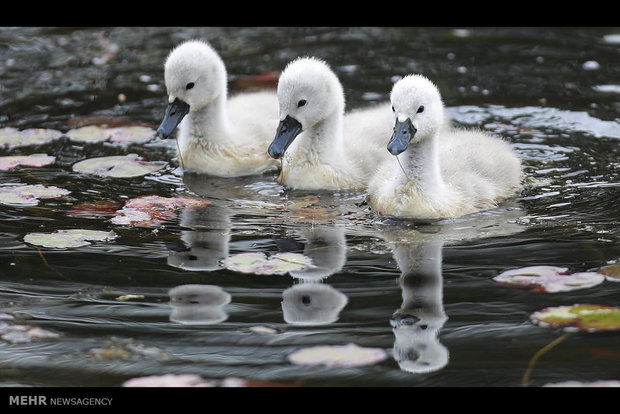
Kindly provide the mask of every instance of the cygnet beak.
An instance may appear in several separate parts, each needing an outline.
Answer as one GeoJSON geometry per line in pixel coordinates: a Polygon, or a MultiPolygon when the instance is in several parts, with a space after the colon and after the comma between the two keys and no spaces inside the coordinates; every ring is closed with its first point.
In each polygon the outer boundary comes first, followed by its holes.
{"type": "Polygon", "coordinates": [[[411,140],[417,131],[408,117],[406,120],[402,122],[397,120],[395,125],[393,134],[387,146],[388,151],[393,155],[398,155],[406,150],[411,140]]]}
{"type": "Polygon", "coordinates": [[[177,98],[173,102],[169,104],[165,112],[164,118],[161,124],[157,130],[157,134],[161,139],[165,139],[169,137],[178,125],[189,111],[189,105],[185,102],[177,98]]]}
{"type": "Polygon", "coordinates": [[[268,148],[268,152],[271,157],[275,159],[278,159],[282,157],[289,146],[302,131],[302,126],[300,122],[288,115],[287,115],[285,119],[281,121],[278,126],[275,138],[268,148]]]}

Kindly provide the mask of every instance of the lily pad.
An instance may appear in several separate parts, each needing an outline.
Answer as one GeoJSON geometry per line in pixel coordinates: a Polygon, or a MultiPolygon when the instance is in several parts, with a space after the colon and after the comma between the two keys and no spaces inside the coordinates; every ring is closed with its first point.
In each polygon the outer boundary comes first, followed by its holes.
{"type": "Polygon", "coordinates": [[[53,186],[46,187],[40,184],[32,185],[16,185],[12,184],[10,185],[0,186],[0,204],[3,204],[17,206],[35,206],[39,204],[40,199],[53,199],[63,197],[71,192],[68,190],[53,186]]]}
{"type": "Polygon", "coordinates": [[[54,163],[56,159],[54,156],[49,156],[45,154],[32,154],[34,155],[16,156],[6,156],[0,157],[0,170],[12,170],[20,165],[31,167],[40,167],[48,165],[54,163]]]}
{"type": "Polygon", "coordinates": [[[112,223],[119,225],[125,225],[139,227],[148,227],[157,226],[167,221],[174,219],[177,215],[176,210],[183,208],[197,208],[207,206],[212,202],[196,197],[183,196],[173,197],[163,197],[155,195],[148,195],[134,198],[127,201],[122,209],[116,211],[114,216],[111,220],[112,223]]]}
{"type": "Polygon", "coordinates": [[[549,266],[533,266],[524,268],[508,270],[495,277],[494,280],[501,284],[514,287],[522,287],[537,292],[545,292],[552,293],[569,291],[588,288],[595,286],[601,283],[605,280],[604,276],[598,273],[592,272],[584,272],[571,274],[567,274],[568,269],[564,268],[549,266]]]}
{"type": "Polygon", "coordinates": [[[577,304],[570,306],[550,307],[537,312],[531,315],[531,320],[539,325],[553,328],[560,327],[574,330],[587,331],[611,331],[620,330],[620,308],[603,305],[589,304],[577,304]]]}
{"type": "Polygon", "coordinates": [[[69,230],[58,230],[51,233],[29,233],[24,238],[24,242],[38,246],[52,248],[70,248],[86,246],[90,245],[92,241],[106,242],[114,239],[118,236],[112,231],[108,232],[104,231],[77,229],[71,229],[69,230]]]}
{"type": "Polygon", "coordinates": [[[194,374],[164,374],[133,378],[124,382],[121,386],[126,387],[262,387],[294,387],[298,385],[294,384],[279,383],[262,380],[256,380],[233,377],[228,377],[221,379],[204,379],[198,375],[194,374]]]}
{"type": "Polygon", "coordinates": [[[309,257],[296,253],[279,253],[268,257],[263,253],[243,253],[234,255],[224,259],[223,263],[226,268],[233,271],[244,273],[263,275],[280,274],[285,274],[291,271],[296,271],[305,269],[312,265],[312,261],[309,257]]]}
{"type": "Polygon", "coordinates": [[[151,140],[157,132],[151,128],[140,126],[105,127],[105,126],[91,125],[69,130],[66,134],[72,141],[95,143],[106,141],[124,143],[141,143],[151,140]]]}
{"type": "Polygon", "coordinates": [[[57,139],[63,136],[63,133],[59,131],[51,129],[35,128],[20,130],[10,127],[6,127],[4,128],[0,128],[0,146],[11,148],[32,145],[38,145],[47,143],[57,139]]]}
{"type": "Polygon", "coordinates": [[[361,347],[355,344],[351,343],[343,346],[318,346],[301,349],[289,355],[287,359],[294,364],[312,366],[320,365],[330,367],[354,367],[374,364],[387,358],[387,352],[380,348],[373,348],[361,347]]]}
{"type": "Polygon", "coordinates": [[[601,267],[598,271],[599,273],[603,274],[606,278],[607,280],[612,281],[619,281],[620,283],[620,264],[612,264],[614,265],[609,265],[601,267]]]}
{"type": "Polygon", "coordinates": [[[92,174],[109,177],[126,178],[142,176],[159,170],[165,167],[167,163],[163,161],[147,161],[135,154],[129,154],[124,156],[111,156],[88,159],[78,162],[73,165],[73,170],[76,172],[92,174]]]}

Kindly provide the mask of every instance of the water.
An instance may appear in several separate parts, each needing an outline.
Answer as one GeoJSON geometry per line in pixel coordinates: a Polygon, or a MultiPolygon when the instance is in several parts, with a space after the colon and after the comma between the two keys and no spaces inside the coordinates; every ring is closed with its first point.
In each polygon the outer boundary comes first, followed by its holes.
{"type": "Polygon", "coordinates": [[[36,207],[0,206],[0,315],[11,315],[11,324],[42,328],[59,336],[29,341],[0,340],[0,386],[118,387],[131,378],[168,374],[196,374],[205,379],[237,378],[301,386],[380,386],[535,387],[562,381],[620,380],[618,333],[572,333],[528,368],[535,354],[564,333],[532,324],[528,316],[544,307],[588,303],[620,306],[620,284],[608,281],[589,289],[556,294],[536,293],[497,285],[492,278],[504,270],[533,265],[570,267],[571,272],[592,270],[620,261],[620,179],[619,53],[616,29],[453,28],[35,28],[21,27],[0,29],[0,127],[69,129],[75,120],[94,115],[116,117],[157,127],[166,107],[162,64],[170,48],[185,39],[201,37],[212,42],[227,64],[232,93],[240,90],[236,82],[246,76],[281,69],[297,55],[317,55],[329,61],[343,82],[349,109],[386,101],[393,81],[412,71],[426,74],[439,85],[452,118],[459,124],[490,130],[509,140],[522,158],[526,175],[524,191],[514,200],[493,211],[432,226],[378,222],[365,204],[363,192],[315,193],[288,190],[275,183],[275,175],[226,180],[178,174],[173,140],[130,145],[76,144],[64,139],[43,145],[0,150],[0,155],[44,153],[58,156],[54,166],[0,172],[1,183],[51,184],[73,191],[69,198],[44,201],[36,207]],[[122,201],[144,194],[201,196],[213,202],[212,206],[184,212],[158,229],[115,226],[104,218],[83,218],[66,215],[73,205],[100,200],[122,201]],[[250,275],[222,269],[221,260],[233,254],[251,252],[277,253],[283,251],[305,253],[320,267],[314,274],[250,275]],[[385,350],[388,358],[369,366],[332,368],[297,366],[286,357],[307,346],[351,344],[385,350]],[[170,162],[164,170],[140,178],[108,179],[72,172],[71,165],[84,158],[128,153],[170,162]],[[113,230],[120,236],[113,242],[66,250],[38,249],[22,241],[27,233],[70,228],[113,230]],[[207,285],[220,304],[187,308],[172,302],[168,291],[182,285],[207,285]],[[311,195],[320,197],[312,211],[277,208],[311,195]],[[427,328],[416,331],[410,315],[417,315],[427,328]],[[317,307],[311,313],[299,305],[310,298],[317,307]],[[107,41],[119,47],[115,55],[109,59],[107,41]],[[205,324],[186,324],[197,317],[205,324]]]}

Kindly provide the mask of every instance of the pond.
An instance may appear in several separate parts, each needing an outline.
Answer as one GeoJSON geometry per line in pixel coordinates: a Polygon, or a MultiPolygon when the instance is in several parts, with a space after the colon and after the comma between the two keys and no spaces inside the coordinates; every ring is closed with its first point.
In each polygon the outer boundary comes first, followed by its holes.
{"type": "Polygon", "coordinates": [[[42,154],[56,157],[53,163],[37,167],[24,165],[0,172],[0,183],[55,186],[71,193],[29,205],[0,204],[0,387],[120,387],[139,377],[187,374],[213,385],[279,385],[305,387],[535,387],[570,382],[620,381],[619,332],[567,330],[534,323],[530,315],[545,308],[583,304],[620,307],[620,284],[608,278],[594,287],[551,293],[502,285],[493,279],[504,271],[531,266],[557,266],[571,273],[592,272],[620,262],[620,30],[610,28],[516,28],[208,27],[4,28],[0,29],[0,128],[57,130],[63,135],[46,143],[1,146],[0,156],[42,154]],[[524,189],[518,196],[490,211],[428,225],[379,220],[364,202],[365,192],[307,192],[290,190],[276,183],[277,173],[234,179],[182,174],[173,139],[132,142],[77,142],[66,135],[71,129],[90,124],[138,125],[157,129],[167,104],[162,65],[171,48],[188,38],[209,40],[227,65],[230,93],[244,92],[255,75],[281,71],[290,60],[307,54],[323,58],[334,68],[345,89],[348,110],[388,101],[392,82],[411,72],[422,73],[437,83],[454,124],[487,130],[509,140],[524,164],[524,189]],[[147,195],[201,198],[211,204],[173,210],[159,222],[149,226],[115,224],[110,218],[130,199],[147,195]],[[127,179],[74,171],[73,164],[89,158],[129,154],[162,162],[158,170],[127,179]],[[276,254],[294,253],[312,259],[313,268],[274,274],[245,273],[226,267],[226,261],[248,252],[272,261],[276,254]],[[24,240],[28,234],[72,229],[98,230],[116,235],[73,248],[42,247],[24,240]],[[293,356],[320,346],[328,356],[350,344],[358,360],[302,365],[293,356]],[[79,210],[86,203],[98,203],[99,210],[79,210]],[[364,349],[377,358],[361,363],[364,349]]]}

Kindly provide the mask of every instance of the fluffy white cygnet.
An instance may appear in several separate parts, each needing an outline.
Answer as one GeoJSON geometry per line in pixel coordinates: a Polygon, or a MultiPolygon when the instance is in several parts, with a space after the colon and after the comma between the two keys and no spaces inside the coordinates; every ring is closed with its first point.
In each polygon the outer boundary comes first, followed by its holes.
{"type": "Polygon", "coordinates": [[[280,76],[277,91],[280,108],[280,122],[274,139],[269,148],[269,153],[273,158],[282,159],[281,173],[278,179],[281,184],[295,189],[316,190],[348,190],[365,188],[369,177],[380,161],[389,158],[384,148],[392,126],[387,104],[351,112],[345,116],[345,100],[342,86],[336,75],[324,61],[311,57],[303,57],[290,62],[280,76]]]}
{"type": "Polygon", "coordinates": [[[444,106],[438,89],[431,81],[420,75],[409,75],[397,82],[392,89],[391,98],[394,117],[394,131],[387,148],[389,152],[398,157],[381,165],[369,183],[367,199],[370,206],[378,215],[423,220],[431,220],[455,217],[495,207],[500,200],[513,196],[521,187],[521,162],[506,141],[478,130],[454,129],[444,123],[444,106]]]}
{"type": "Polygon", "coordinates": [[[178,139],[179,162],[184,169],[198,173],[224,177],[233,177],[258,174],[277,169],[279,163],[268,156],[267,149],[278,123],[278,102],[275,92],[265,91],[239,94],[227,99],[227,75],[224,63],[215,50],[205,42],[193,40],[182,43],[171,51],[165,63],[165,80],[169,103],[164,119],[157,132],[161,139],[169,137],[178,125],[178,139]]]}

